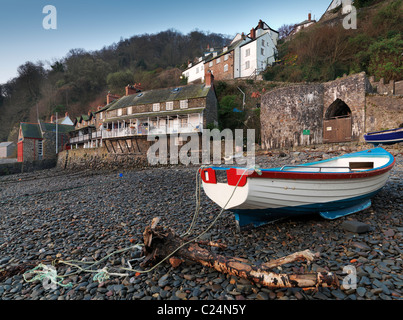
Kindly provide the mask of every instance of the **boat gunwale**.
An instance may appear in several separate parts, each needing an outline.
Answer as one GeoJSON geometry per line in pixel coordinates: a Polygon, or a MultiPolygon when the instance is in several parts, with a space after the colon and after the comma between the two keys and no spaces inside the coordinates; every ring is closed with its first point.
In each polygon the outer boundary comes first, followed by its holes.
{"type": "Polygon", "coordinates": [[[375,148],[354,153],[342,155],[337,157],[319,161],[301,164],[297,166],[302,169],[319,163],[321,164],[343,158],[350,158],[359,157],[365,155],[376,158],[377,157],[389,158],[388,162],[382,166],[371,169],[359,171],[341,172],[311,172],[300,170],[302,171],[283,171],[281,167],[269,169],[259,169],[259,172],[252,168],[236,167],[222,167],[210,166],[209,168],[216,170],[228,170],[232,168],[238,169],[241,173],[237,176],[245,175],[251,178],[261,178],[284,179],[310,180],[317,179],[324,179],[328,180],[333,179],[354,179],[365,178],[382,174],[387,172],[392,169],[395,163],[395,159],[392,154],[382,148],[375,148]],[[369,156],[370,152],[375,151],[376,151],[369,156]],[[246,174],[243,172],[247,170],[246,174]]]}

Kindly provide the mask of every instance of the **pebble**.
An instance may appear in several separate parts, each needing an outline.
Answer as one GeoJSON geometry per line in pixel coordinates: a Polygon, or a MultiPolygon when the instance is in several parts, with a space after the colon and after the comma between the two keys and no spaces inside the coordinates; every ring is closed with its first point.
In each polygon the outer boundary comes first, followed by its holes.
{"type": "MultiPolygon", "coordinates": [[[[205,239],[227,243],[227,249],[212,249],[218,254],[243,258],[260,263],[302,250],[309,249],[320,254],[313,264],[298,262],[282,266],[279,272],[294,273],[315,271],[334,272],[342,283],[344,275],[343,268],[348,265],[355,266],[357,273],[357,289],[339,289],[321,288],[315,290],[269,289],[233,275],[225,275],[195,263],[184,263],[175,269],[164,263],[148,274],[131,274],[127,277],[111,277],[101,283],[92,280],[93,274],[73,274],[76,268],[57,264],[58,275],[66,276],[62,284],[72,283],[72,288],[58,286],[57,290],[45,290],[40,280],[28,284],[19,274],[0,279],[0,300],[14,299],[49,300],[108,300],[112,299],[141,300],[206,300],[210,299],[253,300],[397,300],[403,297],[402,255],[403,219],[401,213],[403,194],[403,154],[396,154],[396,163],[387,184],[373,200],[370,208],[362,212],[335,220],[326,220],[316,215],[285,220],[248,231],[238,232],[232,212],[224,212],[217,224],[204,235],[205,239]]],[[[54,169],[0,177],[0,218],[7,214],[7,219],[0,219],[0,270],[26,264],[28,271],[44,259],[80,260],[92,261],[99,260],[119,249],[142,243],[142,233],[153,217],[161,216],[161,225],[173,228],[179,235],[187,230],[192,220],[195,207],[195,166],[183,167],[153,168],[127,171],[118,180],[114,172],[64,171],[54,169]]],[[[311,149],[279,152],[256,157],[260,167],[275,167],[289,164],[292,159],[296,163],[340,155],[334,146],[332,151],[311,149]]],[[[202,191],[201,211],[194,229],[195,234],[203,232],[220,210],[202,191]]],[[[138,268],[138,250],[111,256],[95,268],[111,268],[128,267],[128,260],[134,268],[138,268]]]]}

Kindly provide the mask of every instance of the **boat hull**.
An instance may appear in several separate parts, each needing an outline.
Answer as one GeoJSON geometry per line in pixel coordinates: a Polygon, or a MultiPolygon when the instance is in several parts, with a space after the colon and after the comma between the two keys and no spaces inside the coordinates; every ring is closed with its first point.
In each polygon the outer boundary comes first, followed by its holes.
{"type": "Polygon", "coordinates": [[[364,135],[364,138],[367,143],[370,143],[376,146],[381,144],[388,145],[403,142],[403,128],[398,128],[396,129],[387,130],[376,132],[372,132],[364,135]]]}
{"type": "MultiPolygon", "coordinates": [[[[240,227],[257,226],[280,219],[299,215],[316,213],[327,219],[333,219],[364,210],[371,206],[371,198],[375,196],[386,183],[394,163],[393,156],[382,149],[378,148],[373,150],[370,157],[364,153],[357,153],[357,157],[347,157],[348,164],[357,160],[363,165],[363,159],[367,159],[367,163],[380,163],[377,167],[371,169],[343,172],[323,172],[327,161],[322,161],[313,164],[320,165],[323,170],[319,173],[309,172],[313,168],[308,165],[295,167],[292,171],[285,171],[279,168],[263,170],[259,173],[238,169],[235,177],[231,177],[231,169],[227,169],[228,183],[222,183],[215,181],[203,180],[203,187],[206,194],[221,207],[233,212],[240,227]],[[382,158],[381,162],[374,158],[375,154],[382,158]]],[[[210,169],[210,177],[214,175],[210,169]]]]}

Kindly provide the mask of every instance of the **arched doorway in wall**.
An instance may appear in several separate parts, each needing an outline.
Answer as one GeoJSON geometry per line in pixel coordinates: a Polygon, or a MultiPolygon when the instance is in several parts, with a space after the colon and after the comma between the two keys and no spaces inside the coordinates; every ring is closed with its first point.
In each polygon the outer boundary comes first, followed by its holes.
{"type": "Polygon", "coordinates": [[[352,137],[352,125],[351,110],[348,106],[344,101],[340,99],[336,99],[327,109],[325,113],[324,121],[323,136],[323,141],[331,143],[338,142],[342,142],[351,141],[352,137]]]}

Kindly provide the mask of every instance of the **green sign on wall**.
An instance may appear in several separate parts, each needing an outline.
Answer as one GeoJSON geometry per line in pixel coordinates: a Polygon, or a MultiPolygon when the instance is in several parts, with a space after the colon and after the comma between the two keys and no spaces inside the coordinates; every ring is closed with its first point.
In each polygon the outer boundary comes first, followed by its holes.
{"type": "Polygon", "coordinates": [[[310,135],[310,130],[303,130],[303,135],[310,135]]]}

